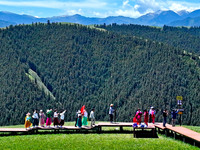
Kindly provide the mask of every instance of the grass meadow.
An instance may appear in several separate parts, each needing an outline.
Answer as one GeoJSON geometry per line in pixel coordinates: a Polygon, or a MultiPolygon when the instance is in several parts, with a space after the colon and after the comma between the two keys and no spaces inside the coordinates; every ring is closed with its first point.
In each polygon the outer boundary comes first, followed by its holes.
{"type": "MultiPolygon", "coordinates": [[[[182,142],[178,140],[175,140],[172,138],[167,137],[163,135],[159,135],[159,138],[133,138],[133,134],[98,134],[58,134],[36,135],[26,135],[10,136],[0,137],[0,149],[8,149],[31,150],[47,150],[55,149],[78,150],[112,150],[110,149],[119,150],[175,150],[198,150],[199,148],[182,142]]],[[[18,128],[21,127],[25,127],[22,125],[15,126],[5,126],[8,127],[14,127],[18,128]]],[[[195,127],[194,129],[199,132],[200,131],[200,127],[195,127]]],[[[64,125],[75,125],[71,122],[64,125]]],[[[192,126],[184,126],[192,129],[192,126]]],[[[105,130],[111,130],[110,128],[108,129],[105,128],[105,130]]]]}

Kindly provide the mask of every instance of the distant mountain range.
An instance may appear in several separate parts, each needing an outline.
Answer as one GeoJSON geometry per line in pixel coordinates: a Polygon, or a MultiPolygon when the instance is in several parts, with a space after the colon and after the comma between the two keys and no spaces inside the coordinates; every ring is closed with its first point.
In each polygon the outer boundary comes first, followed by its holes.
{"type": "Polygon", "coordinates": [[[159,26],[167,25],[174,26],[200,26],[200,10],[196,10],[192,12],[190,12],[183,10],[178,12],[174,12],[174,11],[169,10],[167,11],[158,11],[154,13],[149,13],[138,18],[134,18],[119,16],[112,16],[105,18],[94,18],[86,17],[76,14],[77,15],[67,16],[59,16],[44,18],[39,18],[28,15],[21,15],[9,12],[5,12],[1,11],[0,14],[0,27],[5,27],[10,25],[23,24],[29,24],[37,22],[46,23],[48,19],[52,22],[64,22],[77,23],[85,25],[96,24],[110,24],[114,23],[121,24],[138,24],[142,25],[159,26]]]}

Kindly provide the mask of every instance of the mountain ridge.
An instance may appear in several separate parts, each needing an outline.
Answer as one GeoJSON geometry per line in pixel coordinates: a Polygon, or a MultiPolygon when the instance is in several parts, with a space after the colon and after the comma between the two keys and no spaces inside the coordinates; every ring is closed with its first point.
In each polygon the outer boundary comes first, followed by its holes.
{"type": "MultiPolygon", "coordinates": [[[[200,17],[200,9],[190,12],[184,10],[177,12],[175,12],[171,10],[161,11],[162,10],[152,13],[148,13],[144,15],[137,18],[133,18],[122,16],[109,16],[105,18],[87,17],[77,14],[71,16],[67,15],[61,16],[56,16],[44,18],[40,18],[28,15],[22,14],[24,15],[21,15],[10,12],[1,11],[0,14],[0,20],[4,21],[11,22],[12,25],[19,24],[29,24],[37,22],[46,23],[48,19],[52,22],[63,22],[76,23],[85,25],[98,24],[110,24],[114,23],[121,24],[134,24],[147,25],[154,26],[173,25],[175,21],[179,21],[179,26],[183,25],[184,27],[185,23],[181,24],[181,21],[186,21],[184,20],[190,17],[191,18],[195,18],[200,17]]],[[[191,23],[188,25],[193,26],[200,26],[199,22],[198,22],[194,24],[191,23]]],[[[177,26],[176,23],[175,26],[177,26]]]]}

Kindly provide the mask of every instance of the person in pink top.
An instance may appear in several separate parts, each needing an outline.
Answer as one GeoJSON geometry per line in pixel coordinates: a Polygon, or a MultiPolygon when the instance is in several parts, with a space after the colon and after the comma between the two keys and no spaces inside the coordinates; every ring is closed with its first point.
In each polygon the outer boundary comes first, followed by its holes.
{"type": "Polygon", "coordinates": [[[138,111],[136,113],[136,117],[135,115],[137,122],[137,124],[140,125],[141,123],[142,113],[138,107],[138,111]]]}
{"type": "Polygon", "coordinates": [[[40,115],[40,123],[41,127],[44,127],[45,121],[45,117],[46,117],[43,111],[44,110],[40,110],[39,117],[40,115]]]}

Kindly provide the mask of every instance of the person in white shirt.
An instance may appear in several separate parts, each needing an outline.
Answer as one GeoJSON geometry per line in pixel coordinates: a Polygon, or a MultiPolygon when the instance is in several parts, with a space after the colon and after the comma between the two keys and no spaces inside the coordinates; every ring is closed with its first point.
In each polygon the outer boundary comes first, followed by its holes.
{"type": "Polygon", "coordinates": [[[61,129],[64,124],[64,115],[66,111],[65,109],[61,114],[60,112],[60,121],[61,119],[60,124],[60,128],[61,126],[61,129]]]}
{"type": "Polygon", "coordinates": [[[54,111],[54,117],[53,115],[54,119],[53,121],[54,127],[57,126],[58,128],[59,122],[58,118],[59,112],[58,114],[56,108],[54,111]]]}
{"type": "Polygon", "coordinates": [[[91,124],[91,128],[94,124],[95,126],[95,119],[94,112],[95,110],[94,107],[90,113],[91,124]]]}
{"type": "Polygon", "coordinates": [[[33,127],[38,127],[39,123],[39,117],[37,111],[38,110],[35,110],[32,116],[33,120],[33,127]]]}

